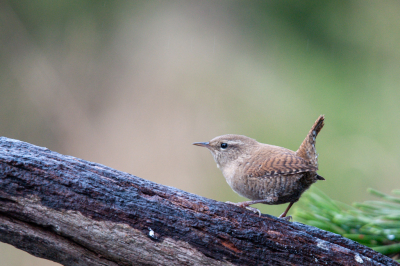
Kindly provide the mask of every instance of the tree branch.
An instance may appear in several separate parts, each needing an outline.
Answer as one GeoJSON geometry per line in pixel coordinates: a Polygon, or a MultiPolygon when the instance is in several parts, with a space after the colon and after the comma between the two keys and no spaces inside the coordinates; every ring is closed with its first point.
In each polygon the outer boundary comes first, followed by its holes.
{"type": "Polygon", "coordinates": [[[34,255],[68,265],[267,265],[400,265],[389,258],[355,242],[332,233],[298,223],[288,222],[266,214],[261,217],[242,208],[194,195],[171,187],[160,185],[102,165],[59,154],[50,150],[19,141],[0,137],[0,241],[13,245],[34,255]]]}

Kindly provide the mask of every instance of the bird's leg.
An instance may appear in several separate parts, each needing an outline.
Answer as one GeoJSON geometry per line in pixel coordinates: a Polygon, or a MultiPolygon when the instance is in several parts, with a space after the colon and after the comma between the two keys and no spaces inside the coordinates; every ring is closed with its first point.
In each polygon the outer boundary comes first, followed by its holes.
{"type": "Polygon", "coordinates": [[[286,216],[289,210],[292,206],[294,203],[295,202],[290,202],[290,203],[286,209],[278,218],[280,218],[286,220],[290,220],[291,218],[291,216],[287,216],[286,218],[286,216]]]}
{"type": "MultiPolygon", "coordinates": [[[[249,210],[255,212],[253,213],[258,213],[261,218],[261,213],[259,209],[253,207],[249,207],[249,205],[261,203],[266,203],[269,201],[265,200],[255,200],[253,201],[248,201],[236,203],[231,202],[227,201],[226,203],[227,203],[240,207],[245,208],[249,210]]],[[[278,218],[280,218],[285,220],[289,220],[293,217],[289,216],[286,217],[286,216],[288,212],[294,203],[295,202],[291,202],[286,209],[278,218]]]]}
{"type": "Polygon", "coordinates": [[[227,201],[226,203],[228,203],[239,207],[246,208],[246,209],[255,212],[253,213],[258,213],[261,218],[261,211],[258,209],[253,207],[249,207],[249,205],[260,203],[265,203],[268,201],[264,200],[255,200],[253,201],[248,201],[236,203],[231,202],[227,201]]]}

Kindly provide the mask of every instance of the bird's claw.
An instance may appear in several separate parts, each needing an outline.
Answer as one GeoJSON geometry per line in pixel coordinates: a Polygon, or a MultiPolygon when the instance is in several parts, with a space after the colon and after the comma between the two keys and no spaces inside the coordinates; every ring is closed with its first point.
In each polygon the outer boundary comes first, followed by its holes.
{"type": "Polygon", "coordinates": [[[291,221],[292,220],[292,216],[287,216],[283,217],[279,216],[278,218],[288,221],[291,221]]]}
{"type": "Polygon", "coordinates": [[[258,213],[260,218],[261,216],[261,211],[259,209],[252,207],[247,206],[246,208],[245,206],[246,209],[251,211],[255,213],[258,213]]]}

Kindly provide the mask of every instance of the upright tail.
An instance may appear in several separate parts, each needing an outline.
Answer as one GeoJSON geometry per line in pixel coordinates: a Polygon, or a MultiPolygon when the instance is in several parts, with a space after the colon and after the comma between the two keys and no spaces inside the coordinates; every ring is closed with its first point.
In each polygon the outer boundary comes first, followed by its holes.
{"type": "Polygon", "coordinates": [[[318,134],[324,125],[324,115],[321,115],[316,121],[309,132],[297,151],[296,154],[304,159],[312,165],[318,168],[318,155],[316,151],[315,145],[315,141],[318,134]]]}

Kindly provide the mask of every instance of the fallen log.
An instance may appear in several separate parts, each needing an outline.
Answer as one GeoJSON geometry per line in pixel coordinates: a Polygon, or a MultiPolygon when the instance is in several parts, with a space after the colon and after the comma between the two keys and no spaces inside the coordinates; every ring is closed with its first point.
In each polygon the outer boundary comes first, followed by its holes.
{"type": "Polygon", "coordinates": [[[0,241],[10,244],[35,256],[48,259],[66,265],[400,265],[391,259],[355,242],[335,234],[295,222],[290,222],[268,215],[259,216],[245,209],[199,196],[171,187],[165,186],[95,163],[64,155],[21,141],[0,137],[0,241]]]}

